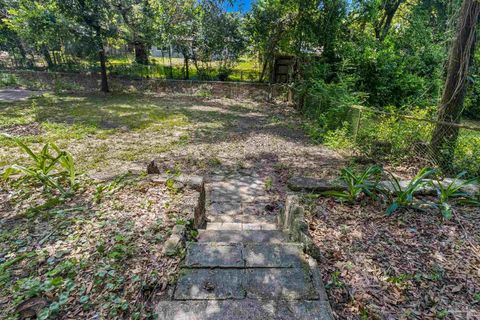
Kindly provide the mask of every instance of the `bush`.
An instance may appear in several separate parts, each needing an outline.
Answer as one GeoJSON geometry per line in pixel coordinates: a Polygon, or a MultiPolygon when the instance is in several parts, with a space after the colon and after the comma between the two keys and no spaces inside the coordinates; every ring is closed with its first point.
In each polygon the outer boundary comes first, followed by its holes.
{"type": "Polygon", "coordinates": [[[18,79],[15,75],[11,74],[1,74],[0,77],[0,87],[11,87],[18,86],[20,83],[18,79]]]}

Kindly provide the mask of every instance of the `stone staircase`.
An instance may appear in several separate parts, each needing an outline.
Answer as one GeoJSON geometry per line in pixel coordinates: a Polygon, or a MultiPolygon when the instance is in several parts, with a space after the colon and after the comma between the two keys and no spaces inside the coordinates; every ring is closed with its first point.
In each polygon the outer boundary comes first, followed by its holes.
{"type": "Polygon", "coordinates": [[[207,206],[207,214],[208,222],[205,230],[199,230],[198,242],[188,243],[186,257],[171,300],[160,302],[156,309],[157,319],[168,320],[238,320],[283,319],[328,320],[332,318],[316,262],[311,258],[305,255],[301,244],[289,242],[287,235],[277,229],[276,216],[265,214],[265,202],[267,198],[262,184],[258,177],[250,176],[235,179],[215,181],[209,188],[207,206]]]}

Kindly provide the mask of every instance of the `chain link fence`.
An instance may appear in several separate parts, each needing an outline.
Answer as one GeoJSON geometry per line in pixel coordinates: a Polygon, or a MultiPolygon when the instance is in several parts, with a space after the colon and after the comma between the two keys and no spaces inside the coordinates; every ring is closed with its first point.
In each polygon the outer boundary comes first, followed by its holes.
{"type": "Polygon", "coordinates": [[[420,166],[431,166],[440,168],[444,173],[455,174],[466,170],[471,176],[480,176],[480,124],[470,123],[451,123],[436,121],[433,111],[417,109],[408,114],[403,114],[396,112],[388,112],[370,109],[360,106],[352,106],[349,113],[352,138],[354,150],[360,155],[377,161],[398,164],[406,161],[415,162],[420,166]]]}

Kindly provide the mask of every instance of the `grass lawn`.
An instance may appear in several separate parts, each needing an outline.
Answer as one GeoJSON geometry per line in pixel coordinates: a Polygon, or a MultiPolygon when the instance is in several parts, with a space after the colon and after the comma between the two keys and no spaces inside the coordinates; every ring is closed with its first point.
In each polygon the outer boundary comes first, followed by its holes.
{"type": "MultiPolygon", "coordinates": [[[[168,58],[150,58],[151,64],[147,66],[138,65],[134,63],[133,57],[127,57],[123,58],[109,58],[109,67],[110,73],[118,75],[132,76],[164,79],[173,76],[174,79],[183,79],[184,75],[183,66],[184,68],[184,62],[182,58],[172,58],[171,71],[170,68],[170,62],[168,58]]],[[[241,59],[233,67],[228,79],[231,81],[258,81],[260,73],[260,68],[257,61],[245,57],[241,59]]],[[[210,64],[212,71],[210,76],[212,81],[217,79],[219,63],[213,60],[210,64]]],[[[192,62],[189,71],[189,76],[193,79],[199,79],[197,71],[192,62]]]]}

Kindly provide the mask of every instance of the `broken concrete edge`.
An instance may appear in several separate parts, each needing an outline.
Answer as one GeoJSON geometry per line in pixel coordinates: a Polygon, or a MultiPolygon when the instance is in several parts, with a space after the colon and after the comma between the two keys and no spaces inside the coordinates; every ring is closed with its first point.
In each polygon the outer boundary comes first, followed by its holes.
{"type": "Polygon", "coordinates": [[[326,316],[329,319],[334,319],[333,314],[325,289],[317,262],[322,256],[320,249],[316,245],[310,236],[308,230],[308,225],[305,219],[305,212],[301,202],[300,195],[295,193],[287,193],[285,206],[278,216],[278,225],[282,231],[288,234],[290,240],[301,243],[304,247],[305,252],[309,255],[307,262],[311,272],[315,287],[318,292],[320,301],[324,301],[327,309],[326,316]]]}
{"type": "Polygon", "coordinates": [[[319,300],[325,303],[326,310],[325,317],[333,320],[334,318],[332,309],[327,296],[325,288],[317,261],[310,256],[308,259],[308,264],[310,268],[313,282],[319,296],[319,300]]]}
{"type": "MultiPolygon", "coordinates": [[[[335,180],[329,180],[307,177],[292,177],[287,183],[289,189],[296,192],[321,193],[331,191],[347,191],[347,185],[341,181],[335,180]]],[[[424,180],[427,184],[417,190],[414,194],[418,196],[428,196],[437,194],[437,189],[429,184],[438,182],[428,179],[424,180]]],[[[477,196],[480,192],[480,186],[477,184],[468,184],[461,187],[460,191],[472,196],[477,196]]],[[[392,181],[380,181],[379,186],[394,194],[399,192],[392,181]]],[[[409,185],[410,181],[403,181],[399,181],[400,188],[404,191],[409,185]]],[[[447,178],[441,182],[444,187],[454,182],[454,179],[447,178]]],[[[465,182],[461,180],[457,180],[460,185],[465,182]]]]}
{"type": "Polygon", "coordinates": [[[165,184],[166,186],[169,181],[174,181],[175,184],[177,184],[177,188],[182,189],[185,187],[187,187],[192,190],[198,194],[196,202],[194,206],[191,210],[191,220],[195,229],[204,229],[206,225],[207,221],[206,214],[206,197],[205,182],[203,177],[199,176],[177,175],[168,175],[164,174],[160,175],[154,174],[149,175],[151,181],[155,183],[165,184]]]}
{"type": "Polygon", "coordinates": [[[300,201],[300,197],[298,194],[288,193],[286,197],[285,207],[278,216],[278,224],[281,230],[286,233],[293,242],[303,243],[305,252],[314,258],[317,259],[321,258],[321,254],[319,249],[312,240],[308,232],[308,226],[305,220],[304,209],[300,201]]]}
{"type": "Polygon", "coordinates": [[[185,247],[186,237],[186,229],[185,225],[175,225],[169,238],[165,241],[163,249],[163,254],[167,256],[173,256],[177,255],[180,251],[182,249],[185,247]]]}

